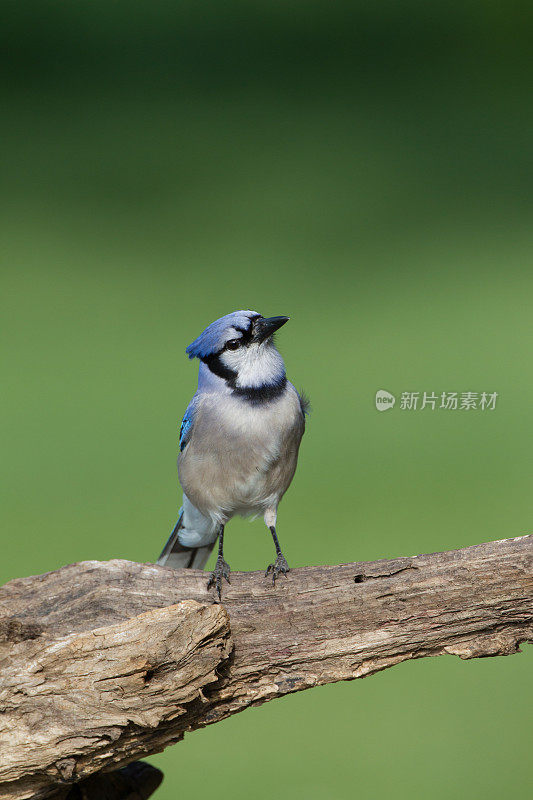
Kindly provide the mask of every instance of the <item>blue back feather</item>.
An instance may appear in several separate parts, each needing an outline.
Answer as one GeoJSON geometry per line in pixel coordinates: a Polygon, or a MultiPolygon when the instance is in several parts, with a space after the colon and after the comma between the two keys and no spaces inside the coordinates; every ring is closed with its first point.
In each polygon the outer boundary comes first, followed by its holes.
{"type": "Polygon", "coordinates": [[[179,438],[179,444],[180,452],[183,450],[190,440],[196,409],[196,395],[195,395],[186,410],[181,423],[179,438]]]}

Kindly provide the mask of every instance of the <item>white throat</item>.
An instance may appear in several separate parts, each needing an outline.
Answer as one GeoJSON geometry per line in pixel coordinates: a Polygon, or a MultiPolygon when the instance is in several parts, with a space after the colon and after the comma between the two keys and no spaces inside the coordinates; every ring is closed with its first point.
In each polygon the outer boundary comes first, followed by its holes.
{"type": "Polygon", "coordinates": [[[277,383],[285,377],[284,361],[272,342],[265,342],[259,344],[253,343],[248,346],[236,351],[225,351],[220,359],[227,367],[238,374],[234,384],[239,388],[257,388],[262,386],[277,383]]]}

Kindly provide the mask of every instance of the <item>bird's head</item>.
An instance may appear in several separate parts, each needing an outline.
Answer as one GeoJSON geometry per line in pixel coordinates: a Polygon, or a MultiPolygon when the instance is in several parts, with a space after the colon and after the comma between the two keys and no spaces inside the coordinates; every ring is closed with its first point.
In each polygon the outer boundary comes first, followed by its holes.
{"type": "Polygon", "coordinates": [[[232,389],[258,389],[264,387],[280,385],[285,379],[285,370],[283,360],[273,341],[273,334],[290,319],[283,316],[266,318],[254,311],[243,310],[231,313],[217,320],[207,327],[186,349],[189,358],[199,358],[213,374],[225,380],[232,389]]]}

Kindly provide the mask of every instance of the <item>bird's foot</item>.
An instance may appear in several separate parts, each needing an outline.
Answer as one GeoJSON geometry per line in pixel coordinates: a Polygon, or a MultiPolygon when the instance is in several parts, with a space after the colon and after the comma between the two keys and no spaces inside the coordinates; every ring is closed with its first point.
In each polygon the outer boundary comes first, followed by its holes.
{"type": "Polygon", "coordinates": [[[269,565],[265,573],[265,577],[272,573],[272,582],[274,586],[277,578],[281,574],[286,575],[290,570],[290,569],[286,560],[282,553],[278,553],[275,563],[269,565]]]}
{"type": "Polygon", "coordinates": [[[231,583],[230,578],[230,568],[227,562],[223,558],[219,556],[216,563],[215,568],[211,574],[207,587],[209,589],[213,586],[215,586],[219,600],[221,600],[222,582],[223,577],[228,583],[231,583]]]}

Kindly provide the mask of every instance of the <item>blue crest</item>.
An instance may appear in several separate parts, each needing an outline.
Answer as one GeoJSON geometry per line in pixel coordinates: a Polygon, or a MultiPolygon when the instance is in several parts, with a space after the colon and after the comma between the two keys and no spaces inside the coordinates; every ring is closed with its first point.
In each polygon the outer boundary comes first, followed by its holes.
{"type": "Polygon", "coordinates": [[[251,319],[260,315],[256,312],[248,310],[242,310],[233,312],[220,318],[212,323],[186,348],[186,352],[190,359],[196,358],[204,358],[220,351],[228,340],[235,338],[235,328],[246,330],[249,328],[251,319]]]}

